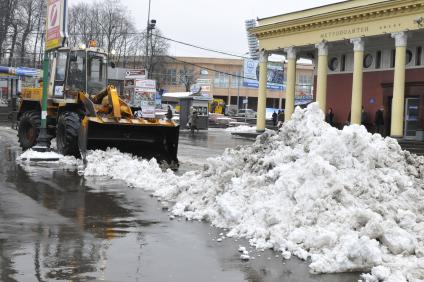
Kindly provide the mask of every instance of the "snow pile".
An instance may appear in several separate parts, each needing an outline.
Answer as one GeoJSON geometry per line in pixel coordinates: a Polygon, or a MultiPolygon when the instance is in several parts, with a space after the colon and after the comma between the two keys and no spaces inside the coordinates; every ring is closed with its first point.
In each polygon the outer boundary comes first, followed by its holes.
{"type": "Polygon", "coordinates": [[[364,127],[354,125],[338,130],[323,122],[324,117],[317,104],[310,104],[307,109],[296,109],[291,121],[285,123],[279,133],[266,133],[258,137],[253,145],[227,150],[221,157],[209,159],[202,171],[189,172],[179,177],[169,171],[163,172],[155,161],[140,160],[113,150],[106,152],[97,151],[90,155],[85,175],[104,175],[125,180],[130,185],[150,190],[163,201],[176,202],[171,210],[174,215],[183,216],[189,219],[207,220],[216,226],[229,229],[227,236],[250,238],[250,244],[258,248],[273,248],[281,252],[286,259],[292,254],[302,259],[311,259],[310,267],[314,273],[325,273],[355,271],[372,271],[362,277],[366,281],[419,281],[424,279],[424,159],[403,151],[395,140],[368,133],[364,127]]]}

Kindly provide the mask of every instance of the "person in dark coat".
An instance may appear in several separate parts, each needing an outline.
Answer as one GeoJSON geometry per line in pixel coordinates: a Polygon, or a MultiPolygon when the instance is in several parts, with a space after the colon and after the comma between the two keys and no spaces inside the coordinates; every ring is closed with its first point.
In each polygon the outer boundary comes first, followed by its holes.
{"type": "Polygon", "coordinates": [[[278,114],[274,111],[272,115],[272,117],[273,125],[276,126],[277,124],[278,114]]]}
{"type": "Polygon", "coordinates": [[[383,111],[384,113],[384,107],[380,107],[376,112],[375,114],[375,118],[374,122],[375,122],[376,133],[378,133],[384,136],[384,116],[383,111]]]}
{"type": "Polygon", "coordinates": [[[280,122],[284,122],[284,112],[280,110],[278,112],[278,121],[280,122]]]}
{"type": "Polygon", "coordinates": [[[333,109],[330,107],[327,113],[325,121],[331,125],[332,126],[334,126],[334,116],[333,109]]]}
{"type": "Polygon", "coordinates": [[[361,116],[361,125],[362,125],[366,126],[367,124],[367,113],[362,105],[361,116]]]}
{"type": "Polygon", "coordinates": [[[173,115],[171,107],[168,105],[167,113],[166,116],[167,120],[172,120],[173,115]]]}

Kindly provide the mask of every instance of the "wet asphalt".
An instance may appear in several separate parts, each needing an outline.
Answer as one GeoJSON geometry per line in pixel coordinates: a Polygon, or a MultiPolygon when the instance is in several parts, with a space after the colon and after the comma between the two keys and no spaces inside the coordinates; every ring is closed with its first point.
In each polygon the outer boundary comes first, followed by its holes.
{"type": "MultiPolygon", "coordinates": [[[[16,132],[0,125],[0,281],[255,281],[292,281],[296,282],[319,281],[358,281],[359,273],[323,275],[310,274],[306,263],[295,258],[284,262],[277,252],[252,250],[246,240],[226,239],[221,242],[215,241],[224,230],[217,229],[204,222],[189,222],[178,218],[171,220],[167,211],[162,210],[157,200],[144,191],[126,186],[123,182],[100,177],[84,178],[73,168],[57,167],[53,165],[21,166],[14,161],[20,152],[16,138],[16,132]],[[239,245],[247,247],[255,259],[246,262],[240,261],[239,245]]],[[[207,158],[222,154],[225,148],[249,144],[253,142],[234,138],[220,129],[211,129],[207,132],[199,132],[193,136],[186,132],[180,134],[179,156],[181,165],[179,173],[201,167],[207,158]]]]}

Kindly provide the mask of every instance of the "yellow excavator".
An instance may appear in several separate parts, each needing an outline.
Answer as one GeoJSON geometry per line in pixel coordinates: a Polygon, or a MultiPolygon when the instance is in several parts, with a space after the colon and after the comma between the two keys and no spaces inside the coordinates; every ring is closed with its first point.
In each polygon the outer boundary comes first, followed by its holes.
{"type": "MultiPolygon", "coordinates": [[[[128,152],[148,159],[155,158],[160,162],[165,162],[174,167],[178,166],[177,149],[178,151],[179,126],[174,121],[149,118],[135,117],[133,110],[124,100],[120,98],[118,92],[114,86],[108,84],[107,78],[108,58],[107,53],[98,48],[88,47],[90,48],[78,49],[62,48],[50,53],[48,96],[47,125],[48,134],[52,138],[56,137],[57,151],[62,154],[85,158],[87,150],[116,148],[123,152],[128,152]]],[[[18,132],[19,143],[24,150],[34,147],[40,128],[42,88],[23,88],[19,107],[18,116],[19,123],[18,132]]]]}

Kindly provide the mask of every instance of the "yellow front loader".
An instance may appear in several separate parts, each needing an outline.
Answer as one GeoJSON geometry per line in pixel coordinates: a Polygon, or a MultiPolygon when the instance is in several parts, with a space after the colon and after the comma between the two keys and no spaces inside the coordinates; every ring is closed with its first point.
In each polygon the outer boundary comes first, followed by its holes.
{"type": "MultiPolygon", "coordinates": [[[[164,161],[174,167],[178,165],[177,150],[178,152],[179,127],[174,121],[156,119],[136,118],[130,106],[120,98],[115,87],[107,84],[107,55],[99,49],[93,48],[78,50],[63,48],[51,54],[49,74],[47,123],[49,136],[56,138],[58,152],[67,155],[79,156],[85,157],[87,150],[116,148],[123,152],[128,152],[148,159],[155,158],[160,162],[164,161]]],[[[41,113],[41,88],[28,88],[23,90],[18,116],[19,121],[18,136],[21,147],[25,150],[35,145],[39,130],[41,113]]]]}

